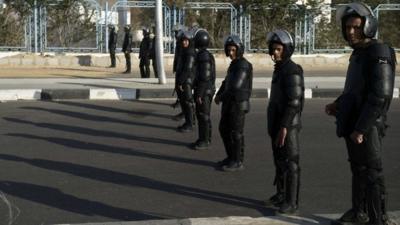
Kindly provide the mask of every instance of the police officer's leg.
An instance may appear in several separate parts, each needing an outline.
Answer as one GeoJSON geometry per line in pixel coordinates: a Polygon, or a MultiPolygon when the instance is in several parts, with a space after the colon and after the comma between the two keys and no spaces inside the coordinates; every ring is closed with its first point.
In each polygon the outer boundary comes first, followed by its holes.
{"type": "Polygon", "coordinates": [[[145,57],[144,60],[144,69],[146,78],[149,78],[150,76],[150,59],[147,57],[145,57]]]}
{"type": "Polygon", "coordinates": [[[292,214],[297,213],[299,192],[300,184],[300,177],[299,154],[299,141],[298,137],[299,129],[295,128],[290,128],[292,129],[288,129],[287,135],[285,140],[284,149],[285,156],[286,168],[284,172],[284,202],[281,206],[279,212],[282,213],[292,214]]]}
{"type": "Polygon", "coordinates": [[[361,144],[356,144],[352,141],[350,137],[345,137],[349,160],[351,168],[352,176],[352,208],[343,214],[339,220],[339,222],[361,223],[359,224],[367,223],[369,220],[368,216],[366,213],[365,197],[366,195],[367,168],[364,164],[365,152],[361,144]]]}
{"type": "Polygon", "coordinates": [[[131,71],[131,57],[129,52],[127,52],[126,54],[125,52],[126,65],[126,69],[125,73],[130,73],[131,71]]]}
{"type": "Polygon", "coordinates": [[[116,67],[116,62],[115,49],[111,49],[109,50],[110,52],[111,66],[109,67],[116,67]]]}
{"type": "Polygon", "coordinates": [[[272,206],[279,207],[283,204],[284,198],[284,172],[286,169],[286,164],[285,155],[283,149],[284,148],[277,147],[274,140],[276,140],[276,134],[275,134],[271,136],[271,138],[273,155],[275,170],[275,174],[274,183],[273,183],[276,187],[276,193],[272,196],[265,202],[267,206],[272,206]]]}
{"type": "Polygon", "coordinates": [[[139,65],[141,78],[146,78],[145,67],[144,69],[145,65],[145,61],[143,57],[140,59],[140,61],[139,65]]]}
{"type": "Polygon", "coordinates": [[[384,180],[382,163],[381,156],[381,142],[382,138],[375,126],[373,126],[367,134],[365,138],[365,148],[367,171],[367,187],[366,198],[368,215],[370,220],[368,224],[380,225],[384,224],[384,222],[388,220],[386,213],[386,194],[384,180]]]}
{"type": "Polygon", "coordinates": [[[158,78],[158,73],[156,59],[153,58],[152,61],[152,63],[154,74],[155,77],[158,78]]]}
{"type": "Polygon", "coordinates": [[[211,133],[210,126],[211,123],[210,118],[210,103],[211,101],[210,96],[206,95],[202,100],[201,105],[197,100],[196,103],[196,115],[198,123],[198,128],[199,138],[196,142],[195,149],[203,149],[207,148],[210,143],[210,131],[211,133]]]}
{"type": "Polygon", "coordinates": [[[238,104],[235,103],[234,108],[234,109],[230,118],[230,122],[232,130],[231,131],[230,136],[231,134],[232,146],[231,150],[232,152],[232,160],[230,164],[223,167],[224,172],[225,171],[230,171],[228,172],[238,171],[244,169],[243,163],[244,149],[244,137],[243,132],[245,117],[245,112],[242,110],[240,110],[238,104]]]}
{"type": "Polygon", "coordinates": [[[189,84],[184,84],[183,87],[183,95],[182,100],[183,98],[183,104],[182,102],[183,109],[182,109],[185,115],[185,123],[181,126],[178,127],[178,131],[183,132],[188,132],[193,130],[193,124],[194,106],[193,97],[191,85],[189,84]]]}
{"type": "Polygon", "coordinates": [[[230,123],[232,114],[231,112],[232,102],[224,102],[222,103],[221,114],[221,118],[219,124],[219,131],[221,138],[222,138],[226,153],[227,157],[225,159],[218,162],[219,166],[223,166],[228,164],[233,160],[232,151],[231,127],[230,123]]]}

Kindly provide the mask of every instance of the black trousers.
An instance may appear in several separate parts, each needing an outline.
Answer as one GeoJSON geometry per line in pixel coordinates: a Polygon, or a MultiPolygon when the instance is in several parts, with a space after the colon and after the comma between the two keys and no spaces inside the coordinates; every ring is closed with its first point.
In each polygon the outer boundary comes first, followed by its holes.
{"type": "Polygon", "coordinates": [[[125,52],[124,55],[125,55],[126,63],[126,70],[127,72],[131,72],[131,57],[129,52],[125,52]]]}
{"type": "Polygon", "coordinates": [[[152,65],[154,73],[155,78],[158,78],[158,73],[156,60],[154,59],[152,59],[152,65]]]}
{"type": "Polygon", "coordinates": [[[116,65],[116,58],[115,54],[115,52],[116,54],[115,49],[109,49],[111,62],[111,67],[115,67],[116,65]]]}
{"type": "Polygon", "coordinates": [[[360,144],[355,143],[348,137],[345,138],[352,175],[352,205],[353,209],[358,211],[367,212],[370,220],[369,223],[376,225],[381,225],[386,218],[386,194],[381,156],[382,134],[375,125],[364,135],[364,141],[360,144]]]}
{"type": "Polygon", "coordinates": [[[141,57],[140,60],[140,64],[139,64],[141,76],[141,78],[149,78],[150,76],[150,59],[146,57],[141,57]]]}
{"type": "Polygon", "coordinates": [[[202,100],[202,104],[198,104],[197,98],[196,101],[196,115],[198,123],[199,141],[207,142],[211,143],[212,128],[210,114],[211,107],[212,97],[211,95],[206,95],[202,100]]]}
{"type": "Polygon", "coordinates": [[[244,158],[244,137],[243,132],[245,120],[245,112],[239,108],[239,103],[232,101],[222,103],[221,115],[221,119],[219,125],[219,131],[222,138],[227,156],[230,161],[240,162],[238,161],[243,162],[244,158]]]}
{"type": "Polygon", "coordinates": [[[298,206],[300,182],[299,149],[299,134],[300,128],[289,128],[285,139],[285,143],[283,147],[278,147],[275,145],[275,141],[279,132],[274,132],[274,135],[271,136],[273,155],[275,168],[275,176],[274,185],[276,185],[278,195],[279,194],[283,194],[285,202],[294,206],[298,206]]]}
{"type": "Polygon", "coordinates": [[[179,88],[177,88],[177,96],[178,96],[182,111],[185,117],[185,124],[188,126],[192,126],[194,122],[194,103],[192,91],[192,87],[191,85],[186,83],[182,85],[183,91],[179,90],[179,88]]]}

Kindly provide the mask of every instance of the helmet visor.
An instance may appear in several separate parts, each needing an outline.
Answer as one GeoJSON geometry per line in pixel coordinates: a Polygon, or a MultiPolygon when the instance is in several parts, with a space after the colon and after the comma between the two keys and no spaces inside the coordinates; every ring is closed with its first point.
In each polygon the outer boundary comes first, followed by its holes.
{"type": "Polygon", "coordinates": [[[343,5],[338,8],[336,14],[336,19],[337,23],[341,23],[341,21],[343,18],[345,16],[353,14],[356,14],[362,17],[373,15],[371,16],[375,16],[374,15],[371,9],[366,5],[362,3],[357,2],[353,2],[346,5],[343,5]]]}
{"type": "Polygon", "coordinates": [[[269,43],[273,41],[277,41],[282,43],[283,44],[293,44],[293,40],[291,36],[287,31],[283,30],[275,30],[277,31],[269,32],[267,35],[267,43],[269,43]],[[276,40],[276,36],[278,39],[280,40],[276,40]]]}

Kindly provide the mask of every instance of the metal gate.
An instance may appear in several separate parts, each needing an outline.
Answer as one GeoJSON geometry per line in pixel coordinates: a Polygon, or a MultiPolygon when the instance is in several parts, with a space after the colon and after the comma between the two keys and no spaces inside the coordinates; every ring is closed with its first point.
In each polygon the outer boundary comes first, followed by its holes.
{"type": "Polygon", "coordinates": [[[40,51],[51,52],[101,52],[103,48],[101,44],[102,40],[101,15],[102,11],[99,3],[95,0],[87,0],[73,1],[73,3],[65,8],[64,3],[54,0],[46,7],[39,7],[38,19],[39,29],[34,36],[40,41],[37,41],[40,51]],[[66,12],[70,13],[69,16],[66,12]]]}

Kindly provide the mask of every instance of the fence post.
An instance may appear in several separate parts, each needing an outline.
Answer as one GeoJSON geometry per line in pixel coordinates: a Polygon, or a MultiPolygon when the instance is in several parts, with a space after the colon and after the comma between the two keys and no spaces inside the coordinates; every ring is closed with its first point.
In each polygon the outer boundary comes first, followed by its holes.
{"type": "Polygon", "coordinates": [[[162,0],[156,0],[156,7],[155,11],[156,17],[156,57],[157,67],[159,79],[159,83],[162,84],[166,84],[166,78],[164,69],[163,54],[163,34],[162,27],[163,29],[162,10],[162,0]]]}
{"type": "Polygon", "coordinates": [[[105,52],[108,53],[108,43],[109,39],[108,26],[108,18],[109,10],[108,12],[109,4],[107,0],[105,3],[105,52]]]}

